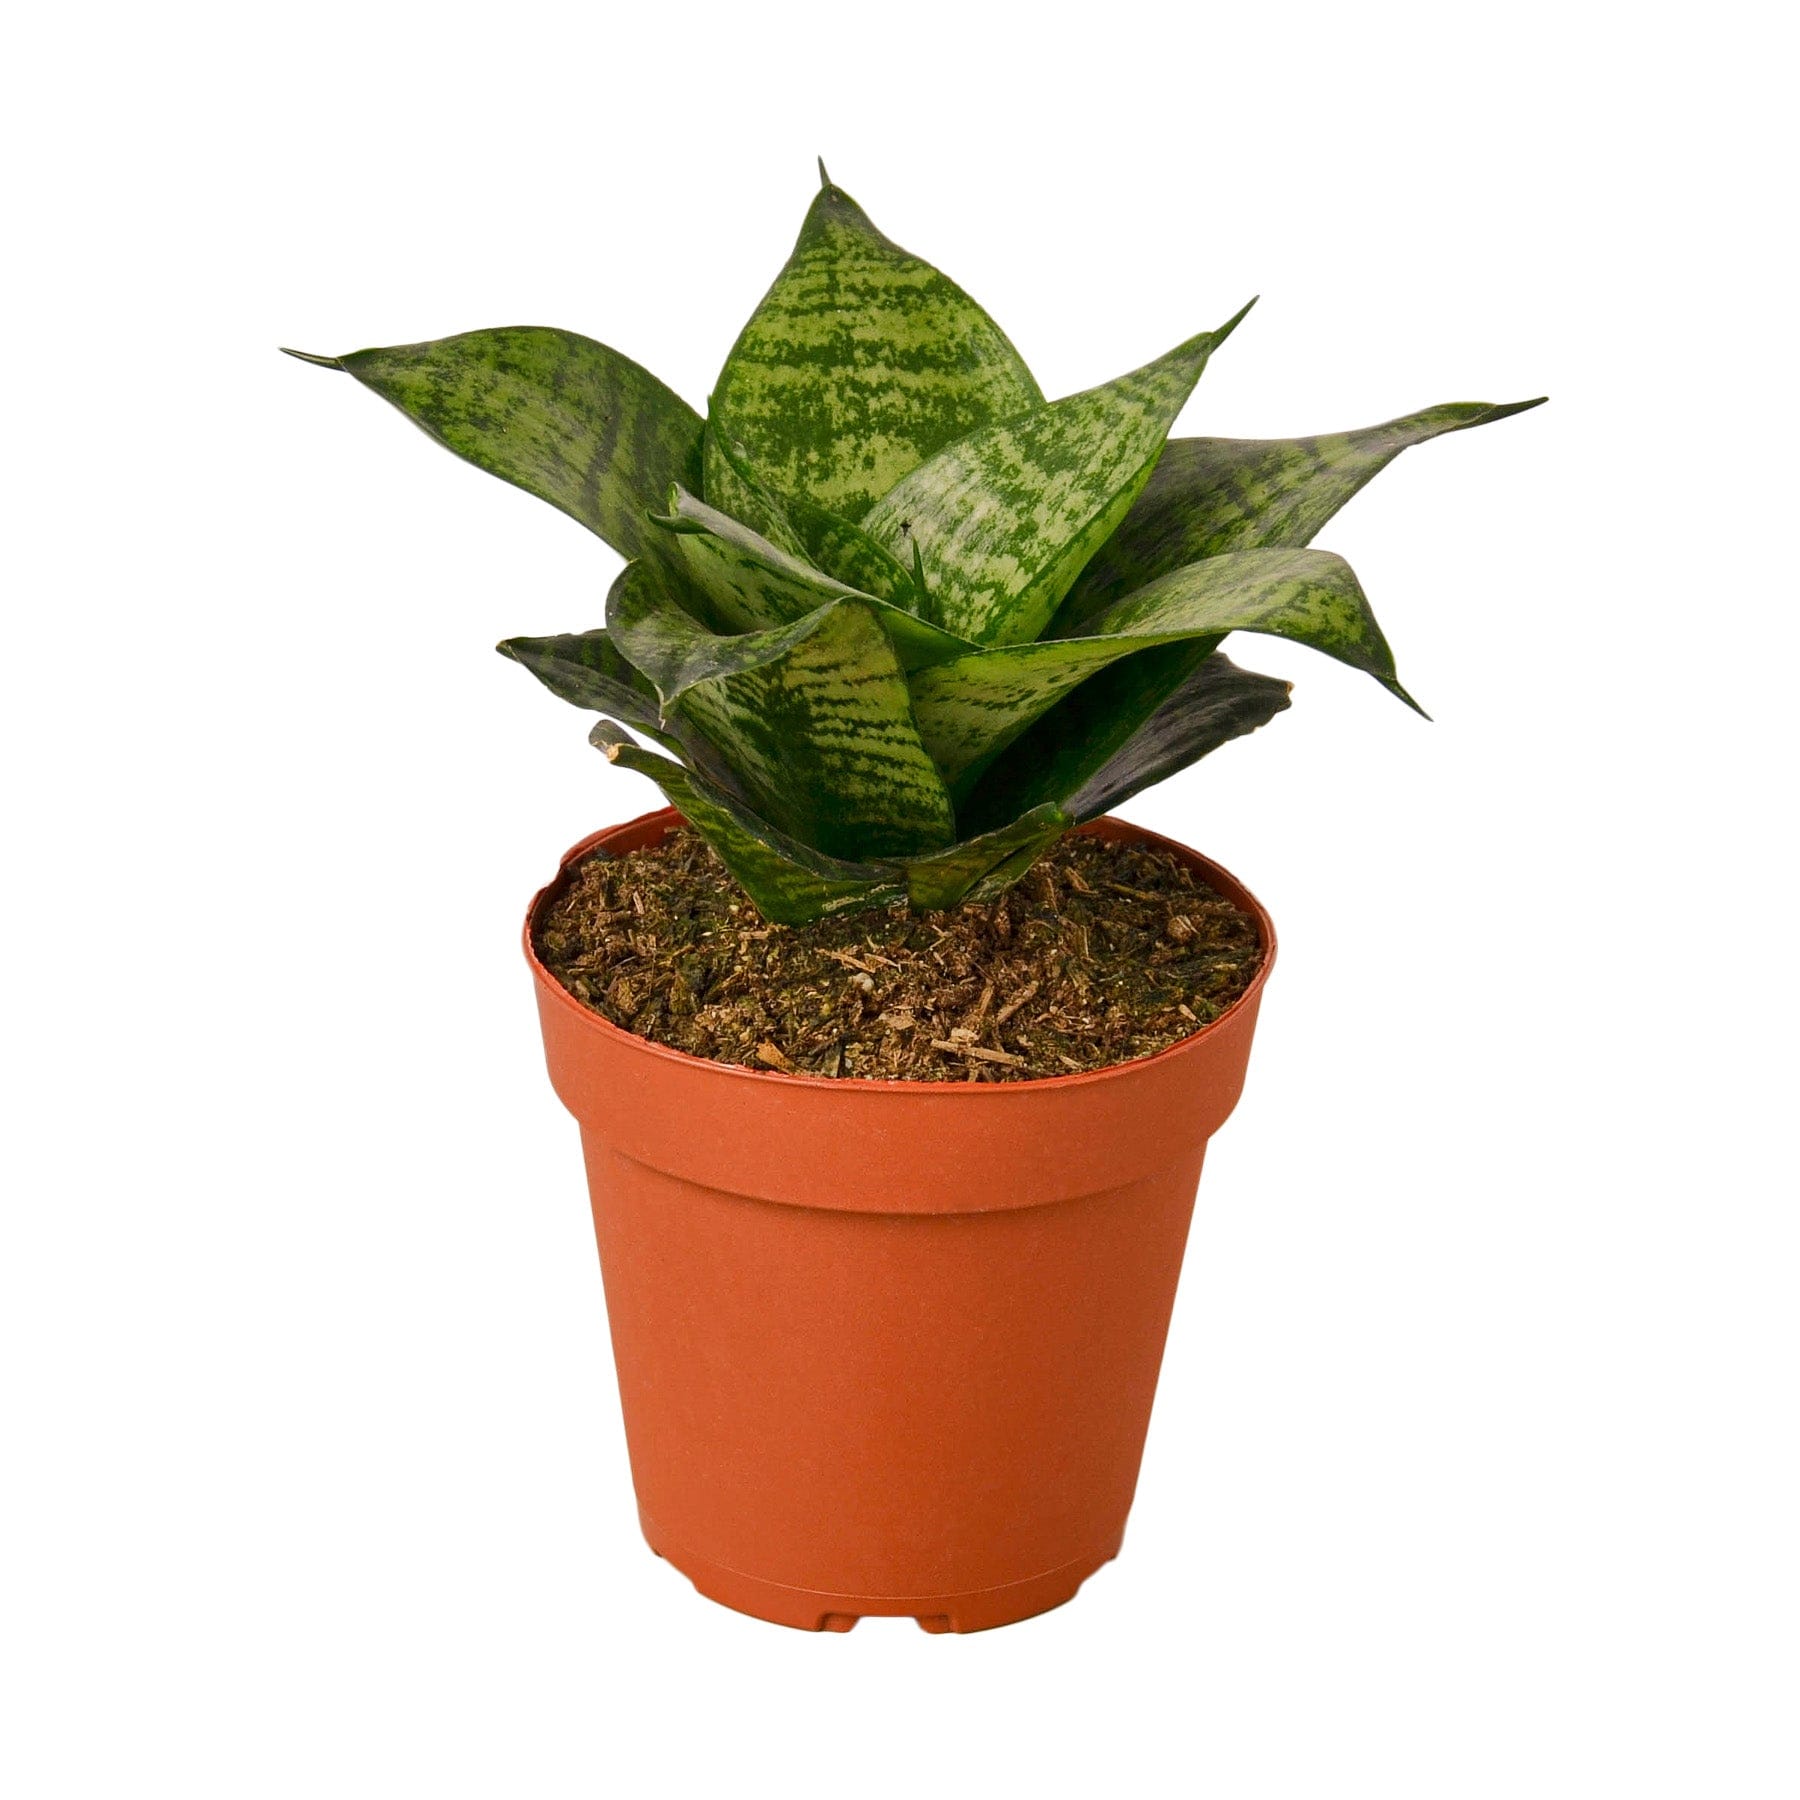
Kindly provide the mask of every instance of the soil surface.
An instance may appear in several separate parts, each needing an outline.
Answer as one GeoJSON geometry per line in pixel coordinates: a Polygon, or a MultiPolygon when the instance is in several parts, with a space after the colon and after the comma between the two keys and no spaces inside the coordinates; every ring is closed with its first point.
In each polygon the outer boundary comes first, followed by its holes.
{"type": "Polygon", "coordinates": [[[998,900],[937,912],[865,910],[794,927],[766,924],[709,847],[684,829],[657,846],[615,858],[598,851],[573,867],[561,891],[543,909],[536,932],[537,955],[568,991],[610,1021],[647,1039],[698,1056],[778,1073],[908,1080],[1004,1081],[1089,1071],[1164,1049],[1218,1016],[1247,987],[1263,960],[1255,920],[1209,888],[1171,854],[1083,835],[1068,835],[998,900]]]}

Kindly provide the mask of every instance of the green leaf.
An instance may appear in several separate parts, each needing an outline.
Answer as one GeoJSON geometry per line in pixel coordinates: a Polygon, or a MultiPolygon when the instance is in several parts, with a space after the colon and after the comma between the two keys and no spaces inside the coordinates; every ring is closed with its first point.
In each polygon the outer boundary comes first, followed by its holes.
{"type": "Polygon", "coordinates": [[[716,420],[709,415],[703,434],[703,502],[794,557],[809,561],[805,543],[789,519],[789,504],[752,467],[741,446],[725,446],[720,440],[716,420]]]}
{"type": "Polygon", "coordinates": [[[1414,705],[1395,677],[1392,655],[1351,568],[1334,554],[1310,550],[1260,550],[1226,554],[1181,568],[1097,615],[1082,636],[972,652],[921,671],[910,682],[921,737],[960,800],[987,764],[1068,692],[1119,659],[1162,645],[1196,641],[1198,660],[1232,630],[1252,631],[1303,643],[1373,676],[1399,697],[1414,705]]]}
{"type": "Polygon", "coordinates": [[[920,910],[950,907],[967,898],[988,899],[1018,878],[1074,822],[1062,808],[1046,804],[1000,828],[929,855],[884,862],[858,862],[827,856],[784,833],[702,775],[638,746],[624,731],[602,719],[589,737],[614,762],[649,777],[720,856],[767,920],[796,925],[827,914],[907,903],[920,910]]]}
{"type": "Polygon", "coordinates": [[[1537,399],[1511,404],[1448,403],[1363,430],[1291,440],[1171,439],[1154,473],[1118,529],[1077,579],[1059,628],[1179,566],[1232,550],[1304,547],[1348,500],[1405,449],[1438,436],[1493,422],[1544,403],[1537,399]]]}
{"type": "Polygon", "coordinates": [[[941,848],[955,838],[949,794],[918,736],[901,663],[873,600],[839,598],[780,628],[722,636],[711,633],[680,606],[651,564],[629,564],[608,597],[608,628],[618,649],[655,685],[666,716],[672,708],[700,730],[733,772],[749,800],[773,825],[833,856],[855,859],[898,856],[941,848]]]}
{"type": "Polygon", "coordinates": [[[541,638],[517,637],[498,644],[497,651],[522,665],[555,695],[580,708],[601,713],[629,725],[654,730],[660,726],[660,709],[655,688],[620,652],[607,631],[598,629],[578,634],[562,634],[541,638]]]}
{"type": "Polygon", "coordinates": [[[827,857],[781,832],[695,772],[637,745],[621,730],[604,719],[594,727],[589,739],[615,763],[649,777],[721,858],[765,919],[782,924],[800,924],[832,913],[896,904],[905,899],[905,881],[889,870],[827,857]]]}
{"type": "Polygon", "coordinates": [[[1221,652],[1208,653],[1203,643],[1151,650],[1119,662],[1082,685],[993,764],[975,790],[964,815],[964,829],[976,829],[1050,800],[1060,804],[1078,822],[1099,816],[1127,798],[1264,723],[1289,705],[1290,684],[1236,667],[1221,652]]]}
{"type": "Polygon", "coordinates": [[[910,572],[855,524],[803,497],[780,495],[751,466],[745,448],[721,441],[715,420],[709,420],[706,430],[707,502],[774,543],[850,587],[919,614],[924,610],[910,572]]]}
{"type": "Polygon", "coordinates": [[[988,898],[1016,879],[1072,826],[1073,820],[1058,804],[1042,804],[1006,825],[963,840],[937,853],[905,859],[898,866],[904,874],[908,899],[916,910],[946,909],[968,898],[988,898]]]}
{"type": "Polygon", "coordinates": [[[676,565],[681,579],[705,601],[713,619],[726,631],[754,633],[794,622],[832,601],[859,597],[875,607],[906,668],[916,668],[970,649],[969,641],[941,630],[908,610],[849,587],[678,487],[669,498],[669,512],[654,519],[665,532],[660,561],[676,565]]]}
{"type": "Polygon", "coordinates": [[[1218,652],[1204,658],[1160,708],[1066,800],[1067,810],[1079,823],[1099,817],[1143,789],[1166,778],[1232,740],[1255,730],[1290,705],[1291,684],[1239,668],[1218,652]]]}
{"type": "Polygon", "coordinates": [[[1241,312],[1218,331],[1201,334],[1130,375],[967,435],[916,469],[872,506],[862,520],[863,529],[903,562],[919,556],[936,617],[948,630],[985,644],[1013,644],[1038,638],[1081,569],[1119,525],[1156,465],[1169,428],[1194,387],[1211,353],[1245,315],[1241,312]]]}
{"type": "Polygon", "coordinates": [[[674,752],[727,793],[739,796],[739,786],[728,765],[697,728],[684,719],[664,717],[653,685],[621,655],[604,628],[583,633],[507,640],[497,647],[500,652],[523,665],[555,695],[584,710],[599,712],[639,730],[674,752]]]}
{"type": "MultiPolygon", "coordinates": [[[[731,351],[713,393],[713,415],[722,437],[738,444],[781,494],[803,497],[848,520],[857,521],[872,501],[943,446],[979,427],[1041,404],[1043,395],[1008,338],[962,290],[926,263],[884,238],[848,194],[826,182],[809,210],[793,253],[731,351]]],[[[705,492],[716,501],[730,477],[719,470],[721,444],[716,439],[706,465],[705,492]]]]}
{"type": "Polygon", "coordinates": [[[643,519],[675,482],[698,486],[703,422],[691,408],[648,371],[608,347],[574,333],[547,328],[515,327],[474,331],[426,343],[364,350],[334,358],[289,351],[301,359],[346,371],[389,402],[455,454],[564,510],[629,558],[644,553],[650,531],[643,519]]]}

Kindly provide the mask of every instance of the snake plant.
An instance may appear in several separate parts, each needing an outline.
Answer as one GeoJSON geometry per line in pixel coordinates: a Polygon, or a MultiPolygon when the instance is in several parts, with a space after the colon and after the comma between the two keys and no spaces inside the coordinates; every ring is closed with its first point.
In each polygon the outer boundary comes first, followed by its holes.
{"type": "Polygon", "coordinates": [[[998,892],[1070,828],[1264,723],[1289,705],[1289,684],[1236,667],[1218,648],[1233,630],[1294,639],[1367,673],[1410,706],[1388,646],[1347,563],[1309,543],[1340,506],[1406,447],[1538,405],[1444,404],[1363,430],[1289,440],[1167,439],[1207,362],[1245,313],[1101,387],[1049,402],[1007,336],[958,286],[886,237],[821,168],[821,185],[789,259],[728,355],[704,418],[638,364],[594,340],[552,328],[502,328],[310,361],[347,371],[459,456],[567,511],[629,560],[609,591],[603,628],[500,644],[558,696],[602,717],[590,736],[612,761],[649,776],[716,850],[767,918],[790,924],[848,908],[900,902],[933,909],[998,892]]]}

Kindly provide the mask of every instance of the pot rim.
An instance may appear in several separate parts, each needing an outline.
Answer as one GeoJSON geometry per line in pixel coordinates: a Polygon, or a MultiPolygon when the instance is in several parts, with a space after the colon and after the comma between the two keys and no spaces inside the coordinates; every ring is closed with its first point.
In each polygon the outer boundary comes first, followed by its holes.
{"type": "Polygon", "coordinates": [[[1174,852],[1194,865],[1255,920],[1264,953],[1260,967],[1242,993],[1216,1018],[1163,1050],[1085,1071],[996,1082],[928,1081],[860,1076],[827,1077],[754,1069],[701,1057],[649,1040],[618,1026],[571,994],[537,957],[532,935],[539,908],[564,879],[572,865],[612,834],[638,826],[685,823],[676,807],[666,806],[592,832],[563,854],[556,875],[533,895],[526,912],[522,935],[524,954],[541,991],[599,1033],[653,1059],[709,1072],[719,1077],[760,1083],[772,1078],[784,1086],[841,1092],[952,1095],[995,1103],[1008,1094],[1076,1089],[1111,1082],[1190,1053],[1258,998],[1276,959],[1278,944],[1272,920],[1263,904],[1228,870],[1186,845],[1112,814],[1084,822],[1072,829],[1093,835],[1118,836],[1174,852]]]}

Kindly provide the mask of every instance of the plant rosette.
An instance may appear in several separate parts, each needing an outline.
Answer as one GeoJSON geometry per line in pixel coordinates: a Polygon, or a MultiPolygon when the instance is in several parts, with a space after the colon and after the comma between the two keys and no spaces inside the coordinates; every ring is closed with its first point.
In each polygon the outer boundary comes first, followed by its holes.
{"type": "Polygon", "coordinates": [[[729,353],[704,419],[642,367],[569,331],[519,326],[311,361],[348,371],[458,455],[567,511],[626,557],[597,629],[500,645],[562,699],[600,717],[589,737],[612,761],[655,780],[672,806],[577,845],[526,925],[551,1078],[581,1129],[634,1481],[647,1540],[712,1599],[787,1625],[843,1630],[864,1614],[912,1615],[929,1630],[980,1630],[1057,1606],[1118,1549],[1130,1505],[1205,1145],[1237,1099],[1275,940],[1266,913],[1233,878],[1188,850],[1105,816],[1123,800],[1260,726],[1289,705],[1289,684],[1235,666],[1219,646],[1235,630],[1299,641],[1365,673],[1412,706],[1357,577],[1311,539],[1351,496],[1407,447],[1539,404],[1447,403],[1367,429],[1289,440],[1167,437],[1209,359],[1244,315],[1099,388],[1048,402],[1008,338],[958,286],[883,236],[821,168],[822,184],[787,263],[729,353]],[[1263,964],[1223,1014],[1162,1051],[1079,1075],[991,1083],[829,1078],[749,1070],[649,1042],[580,1003],[536,957],[532,924],[580,855],[656,845],[681,818],[709,843],[767,922],[790,926],[879,906],[935,911],[994,900],[1072,829],[1165,849],[1257,921],[1263,964]]]}

